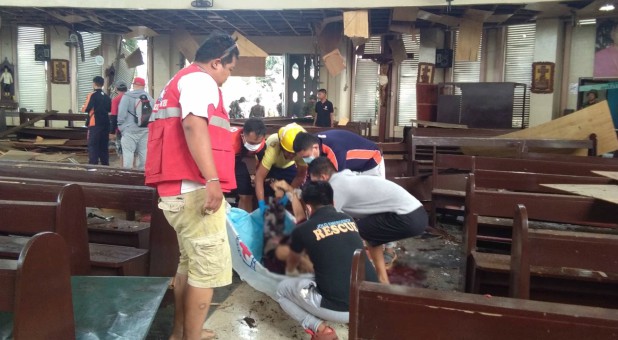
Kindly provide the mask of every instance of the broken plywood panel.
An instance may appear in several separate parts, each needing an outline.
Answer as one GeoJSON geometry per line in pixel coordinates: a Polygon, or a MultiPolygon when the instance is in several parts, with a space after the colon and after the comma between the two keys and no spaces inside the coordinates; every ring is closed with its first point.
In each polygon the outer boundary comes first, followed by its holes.
{"type": "Polygon", "coordinates": [[[499,138],[543,139],[545,138],[556,139],[585,139],[589,138],[590,134],[596,134],[597,142],[597,155],[618,150],[618,141],[609,108],[607,102],[603,102],[593,105],[568,115],[545,123],[537,126],[495,137],[499,138]]]}
{"type": "Polygon", "coordinates": [[[239,51],[241,57],[266,57],[269,55],[265,51],[238,32],[233,32],[232,36],[236,41],[239,51]]]}
{"type": "Polygon", "coordinates": [[[190,34],[190,33],[183,29],[178,29],[172,32],[172,41],[175,42],[177,48],[189,62],[193,62],[196,53],[199,48],[199,44],[197,42],[190,34]]]}
{"type": "Polygon", "coordinates": [[[478,10],[468,9],[461,20],[459,31],[455,60],[458,61],[477,61],[484,20],[492,14],[491,12],[482,11],[478,10]]]}
{"type": "Polygon", "coordinates": [[[392,20],[393,21],[413,22],[416,21],[417,15],[418,17],[419,8],[417,7],[397,7],[393,9],[392,20]]]}
{"type": "Polygon", "coordinates": [[[1,155],[0,154],[0,159],[5,160],[11,160],[26,161],[34,159],[36,157],[42,155],[39,153],[26,151],[14,150],[10,150],[5,153],[1,155]]]}
{"type": "Polygon", "coordinates": [[[596,171],[592,171],[593,173],[616,180],[618,180],[618,172],[612,171],[598,171],[594,170],[596,171]]]}
{"type": "Polygon", "coordinates": [[[233,76],[250,77],[265,77],[265,62],[266,58],[262,57],[245,57],[241,56],[238,60],[234,69],[232,73],[233,76]]]}
{"type": "Polygon", "coordinates": [[[570,193],[576,194],[582,196],[586,196],[616,204],[618,204],[618,185],[611,185],[605,184],[601,185],[585,184],[539,184],[542,186],[551,188],[570,193]]]}
{"type": "Polygon", "coordinates": [[[351,38],[362,38],[369,39],[369,18],[367,10],[360,10],[358,11],[347,11],[343,13],[344,33],[347,36],[351,38]]]}
{"type": "Polygon", "coordinates": [[[331,76],[336,76],[339,74],[346,68],[345,61],[339,50],[336,49],[323,56],[326,67],[328,71],[331,76]]]}

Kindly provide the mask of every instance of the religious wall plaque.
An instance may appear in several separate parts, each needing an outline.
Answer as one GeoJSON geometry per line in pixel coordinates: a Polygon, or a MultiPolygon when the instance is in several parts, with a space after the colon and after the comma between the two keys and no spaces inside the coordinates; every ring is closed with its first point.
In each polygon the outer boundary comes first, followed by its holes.
{"type": "Polygon", "coordinates": [[[554,75],[555,63],[551,62],[534,62],[532,65],[532,82],[530,91],[533,93],[552,93],[553,91],[554,75]]]}
{"type": "Polygon", "coordinates": [[[433,83],[435,64],[423,62],[419,62],[418,66],[417,83],[431,84],[433,83]]]}

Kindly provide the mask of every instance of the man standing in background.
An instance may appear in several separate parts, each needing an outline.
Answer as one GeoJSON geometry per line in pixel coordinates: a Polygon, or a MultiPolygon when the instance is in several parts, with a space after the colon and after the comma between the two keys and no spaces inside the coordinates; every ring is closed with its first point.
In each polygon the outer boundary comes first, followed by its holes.
{"type": "Polygon", "coordinates": [[[88,130],[88,150],[89,164],[94,164],[109,165],[109,147],[110,121],[109,114],[111,111],[111,98],[102,90],[104,83],[104,78],[96,75],[93,79],[93,87],[94,91],[88,95],[85,103],[82,107],[82,112],[88,114],[87,122],[88,130]]]}
{"type": "Polygon", "coordinates": [[[122,163],[121,134],[118,128],[118,110],[120,102],[123,96],[128,90],[126,83],[123,81],[118,81],[116,84],[116,90],[117,94],[112,100],[111,107],[110,122],[111,126],[110,131],[110,140],[114,140],[117,154],[120,158],[122,163]]]}
{"type": "Polygon", "coordinates": [[[133,84],[133,90],[125,94],[120,102],[118,118],[119,128],[122,135],[123,167],[129,169],[133,168],[135,154],[138,154],[137,170],[144,170],[146,157],[148,134],[148,128],[140,126],[141,116],[140,108],[144,105],[141,102],[144,95],[150,103],[150,107],[154,107],[154,100],[145,90],[145,80],[140,77],[135,77],[133,84]]]}
{"type": "Polygon", "coordinates": [[[314,126],[323,127],[334,127],[334,108],[332,102],[327,100],[327,91],[324,89],[320,89],[317,94],[318,100],[315,107],[316,114],[314,120],[314,126]]]}

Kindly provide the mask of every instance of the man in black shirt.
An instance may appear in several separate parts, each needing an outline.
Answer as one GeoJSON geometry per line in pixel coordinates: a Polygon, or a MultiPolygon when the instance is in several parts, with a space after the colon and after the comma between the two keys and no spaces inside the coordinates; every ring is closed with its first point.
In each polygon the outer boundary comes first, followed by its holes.
{"type": "MultiPolygon", "coordinates": [[[[298,275],[298,266],[302,252],[306,251],[314,266],[315,278],[292,278],[283,280],[279,285],[277,291],[278,301],[283,309],[312,335],[312,339],[337,339],[336,333],[324,320],[341,323],[349,323],[349,287],[353,254],[356,249],[363,249],[363,244],[354,221],[350,216],[336,211],[333,205],[333,190],[328,182],[311,182],[306,185],[302,193],[302,199],[306,205],[308,220],[295,228],[291,236],[290,252],[287,259],[286,268],[286,275],[298,275]]],[[[377,275],[372,265],[367,261],[366,270],[368,280],[377,282],[377,275]]],[[[302,207],[293,193],[286,193],[295,208],[302,207]]]]}
{"type": "Polygon", "coordinates": [[[103,92],[102,88],[104,84],[104,79],[100,76],[93,77],[93,87],[94,91],[88,95],[83,111],[89,115],[87,120],[88,132],[88,148],[89,164],[99,164],[99,160],[102,165],[109,165],[109,137],[111,125],[109,115],[111,111],[111,98],[107,94],[103,92]]]}
{"type": "Polygon", "coordinates": [[[334,127],[334,108],[332,102],[327,100],[327,91],[324,89],[319,89],[317,95],[318,101],[315,106],[316,115],[314,121],[314,126],[323,127],[334,127]]]}

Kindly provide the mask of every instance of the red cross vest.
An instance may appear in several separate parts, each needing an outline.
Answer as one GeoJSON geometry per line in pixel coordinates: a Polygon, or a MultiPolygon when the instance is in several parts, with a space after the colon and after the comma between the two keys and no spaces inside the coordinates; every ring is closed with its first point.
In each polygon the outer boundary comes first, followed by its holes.
{"type": "MultiPolygon", "coordinates": [[[[146,185],[157,187],[162,183],[166,183],[188,180],[205,184],[205,180],[190,153],[185,137],[182,125],[182,110],[179,103],[180,93],[178,89],[178,81],[185,75],[196,72],[202,72],[196,65],[192,64],[177,73],[166,86],[156,103],[151,118],[151,122],[148,126],[149,131],[148,140],[148,150],[145,167],[146,185]]],[[[209,107],[208,129],[214,161],[221,187],[223,192],[228,192],[236,188],[236,184],[234,168],[235,164],[234,153],[232,146],[232,136],[230,129],[229,117],[224,107],[221,93],[219,89],[219,101],[217,108],[209,107]]],[[[159,195],[169,197],[170,193],[161,192],[159,187],[159,195]]]]}

